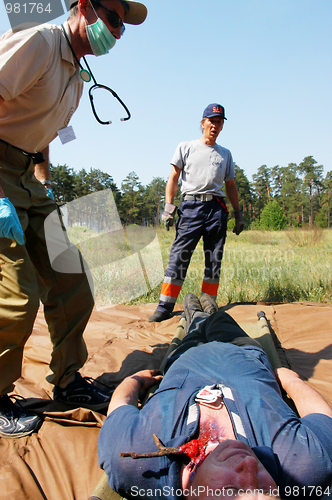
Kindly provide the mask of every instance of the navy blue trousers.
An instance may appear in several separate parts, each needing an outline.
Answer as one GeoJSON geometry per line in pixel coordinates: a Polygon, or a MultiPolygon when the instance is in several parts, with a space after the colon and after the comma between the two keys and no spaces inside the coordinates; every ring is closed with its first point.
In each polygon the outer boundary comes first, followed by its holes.
{"type": "Polygon", "coordinates": [[[203,246],[205,257],[205,266],[202,287],[202,293],[207,293],[215,298],[218,290],[220,275],[220,269],[226,235],[228,214],[226,209],[218,202],[215,197],[210,202],[192,201],[183,201],[180,206],[178,212],[179,217],[176,229],[176,236],[172,246],[168,265],[165,272],[165,277],[157,310],[164,312],[171,312],[173,309],[185,278],[192,255],[201,237],[203,238],[203,246]]]}
{"type": "Polygon", "coordinates": [[[194,315],[190,325],[188,325],[188,332],[180,344],[170,355],[165,366],[164,373],[169,369],[173,362],[189,349],[205,343],[216,341],[221,342],[230,343],[239,346],[251,345],[262,348],[258,341],[250,337],[230,315],[220,310],[211,315],[198,311],[194,315]]]}

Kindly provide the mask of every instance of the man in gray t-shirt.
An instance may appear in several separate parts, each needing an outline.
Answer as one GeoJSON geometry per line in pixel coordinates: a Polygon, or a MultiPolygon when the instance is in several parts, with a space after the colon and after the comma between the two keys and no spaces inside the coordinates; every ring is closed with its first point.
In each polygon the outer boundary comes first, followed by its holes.
{"type": "Polygon", "coordinates": [[[219,104],[212,103],[204,111],[201,124],[203,136],[199,139],[180,143],[171,162],[172,170],[166,186],[166,197],[165,210],[162,217],[166,225],[172,225],[177,207],[173,203],[176,194],[179,177],[182,172],[181,192],[183,200],[178,210],[179,219],[177,224],[176,237],[172,246],[169,263],[166,269],[159,302],[155,312],[148,320],[152,322],[159,322],[169,318],[175,304],[185,278],[192,254],[202,235],[204,244],[205,264],[201,301],[206,311],[217,306],[215,302],[218,290],[220,275],[220,267],[226,235],[228,212],[224,199],[225,195],[221,189],[225,184],[225,192],[233,208],[235,217],[235,226],[234,231],[238,235],[244,228],[244,221],[238,198],[238,194],[234,179],[235,175],[231,152],[215,143],[223,127],[225,116],[224,107],[219,104]]]}

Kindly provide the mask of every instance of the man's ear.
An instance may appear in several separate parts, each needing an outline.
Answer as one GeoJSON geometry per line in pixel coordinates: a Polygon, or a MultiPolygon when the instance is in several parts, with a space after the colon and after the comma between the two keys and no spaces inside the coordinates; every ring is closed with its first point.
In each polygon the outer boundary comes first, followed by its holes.
{"type": "Polygon", "coordinates": [[[88,0],[79,0],[78,2],[78,6],[80,11],[85,18],[89,10],[91,6],[90,1],[88,0]]]}

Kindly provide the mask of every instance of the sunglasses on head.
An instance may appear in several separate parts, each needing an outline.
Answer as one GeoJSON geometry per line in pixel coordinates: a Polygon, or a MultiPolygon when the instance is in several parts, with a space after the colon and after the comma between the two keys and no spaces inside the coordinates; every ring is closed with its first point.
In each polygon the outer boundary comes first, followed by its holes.
{"type": "Polygon", "coordinates": [[[93,4],[94,3],[98,5],[108,12],[108,19],[110,23],[113,28],[117,28],[120,27],[121,29],[121,35],[125,32],[125,27],[121,18],[117,12],[113,10],[111,10],[105,6],[99,1],[97,0],[93,0],[93,4]]]}

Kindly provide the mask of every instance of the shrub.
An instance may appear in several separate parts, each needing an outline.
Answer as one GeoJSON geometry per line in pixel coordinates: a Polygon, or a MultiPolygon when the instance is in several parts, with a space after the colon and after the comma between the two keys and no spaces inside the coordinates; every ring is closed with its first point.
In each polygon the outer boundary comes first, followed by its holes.
{"type": "Polygon", "coordinates": [[[261,230],[262,228],[260,224],[260,221],[256,219],[255,220],[251,222],[250,226],[250,230],[261,230]]]}
{"type": "Polygon", "coordinates": [[[315,223],[318,227],[323,228],[327,228],[328,223],[327,222],[327,214],[326,214],[324,209],[322,207],[318,213],[315,218],[315,223]]]}
{"type": "Polygon", "coordinates": [[[267,203],[264,208],[261,215],[260,225],[263,229],[268,230],[280,230],[284,229],[287,224],[287,220],[284,214],[282,209],[275,200],[267,203]]]}
{"type": "Polygon", "coordinates": [[[233,218],[229,218],[231,219],[228,219],[227,225],[227,229],[228,231],[232,231],[234,229],[235,225],[235,219],[233,218]]]}

